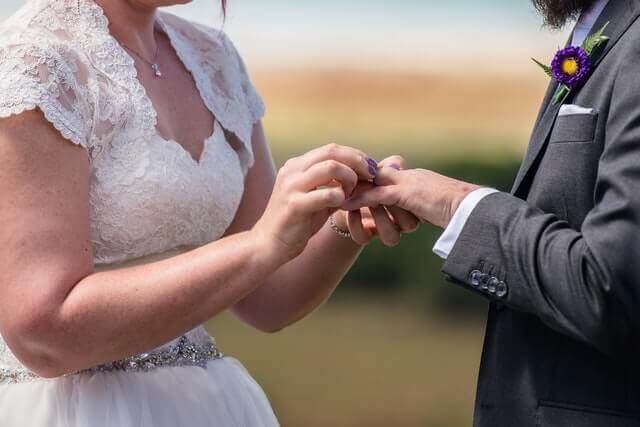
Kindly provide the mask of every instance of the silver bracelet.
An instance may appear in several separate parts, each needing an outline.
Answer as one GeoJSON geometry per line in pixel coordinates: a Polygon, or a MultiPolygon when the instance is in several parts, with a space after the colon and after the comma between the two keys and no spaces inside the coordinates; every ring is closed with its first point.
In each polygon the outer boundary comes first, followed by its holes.
{"type": "Polygon", "coordinates": [[[350,232],[340,229],[337,225],[335,219],[333,215],[330,215],[328,221],[330,227],[332,231],[341,237],[351,239],[352,237],[350,232]]]}

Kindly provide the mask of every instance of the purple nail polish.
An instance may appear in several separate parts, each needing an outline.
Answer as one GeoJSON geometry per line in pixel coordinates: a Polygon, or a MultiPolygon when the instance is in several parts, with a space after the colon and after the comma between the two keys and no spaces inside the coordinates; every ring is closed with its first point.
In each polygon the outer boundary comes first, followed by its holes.
{"type": "Polygon", "coordinates": [[[388,166],[392,168],[393,168],[399,171],[400,169],[401,171],[401,167],[397,164],[395,163],[393,163],[388,166]]]}
{"type": "Polygon", "coordinates": [[[377,175],[377,171],[378,165],[377,161],[370,157],[367,159],[368,165],[368,169],[370,174],[374,177],[377,175]]]}

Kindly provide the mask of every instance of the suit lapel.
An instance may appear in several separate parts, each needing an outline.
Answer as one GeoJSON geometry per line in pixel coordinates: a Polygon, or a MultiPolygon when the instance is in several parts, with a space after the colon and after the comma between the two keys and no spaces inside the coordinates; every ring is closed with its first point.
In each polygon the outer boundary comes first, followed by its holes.
{"type": "MultiPolygon", "coordinates": [[[[512,194],[518,194],[527,175],[532,172],[537,160],[542,153],[554,124],[561,104],[553,105],[551,99],[557,87],[557,83],[551,81],[537,121],[534,127],[527,151],[511,191],[512,194]]],[[[604,34],[611,38],[602,52],[594,63],[592,73],[624,33],[638,16],[640,12],[640,8],[637,7],[637,0],[610,0],[595,23],[590,33],[591,34],[603,27],[605,23],[610,22],[604,34]]],[[[567,99],[571,99],[580,89],[572,91],[567,99]]]]}

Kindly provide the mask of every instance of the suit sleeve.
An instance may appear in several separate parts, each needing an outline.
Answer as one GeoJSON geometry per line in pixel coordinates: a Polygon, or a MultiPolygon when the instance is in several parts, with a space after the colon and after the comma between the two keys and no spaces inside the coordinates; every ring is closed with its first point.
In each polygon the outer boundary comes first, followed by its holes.
{"type": "Polygon", "coordinates": [[[640,354],[640,209],[640,64],[639,55],[632,55],[621,67],[613,87],[611,107],[607,119],[604,149],[599,161],[593,206],[579,230],[572,229],[565,221],[509,194],[497,193],[484,197],[473,210],[443,267],[446,278],[513,309],[534,314],[553,329],[589,344],[614,358],[640,354]]]}
{"type": "Polygon", "coordinates": [[[472,192],[466,196],[460,204],[449,224],[436,242],[433,248],[433,252],[441,258],[446,259],[449,255],[466,222],[475,207],[482,199],[488,195],[498,191],[492,188],[483,187],[472,192]]]}

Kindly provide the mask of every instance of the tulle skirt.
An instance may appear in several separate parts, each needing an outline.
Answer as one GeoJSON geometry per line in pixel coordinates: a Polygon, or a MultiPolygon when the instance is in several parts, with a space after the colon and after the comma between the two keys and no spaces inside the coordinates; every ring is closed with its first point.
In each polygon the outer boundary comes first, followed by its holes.
{"type": "Polygon", "coordinates": [[[195,366],[164,367],[147,372],[135,372],[127,371],[88,373],[53,379],[0,386],[0,427],[225,427],[273,427],[279,424],[264,392],[239,361],[230,356],[207,362],[206,368],[195,366]]]}

